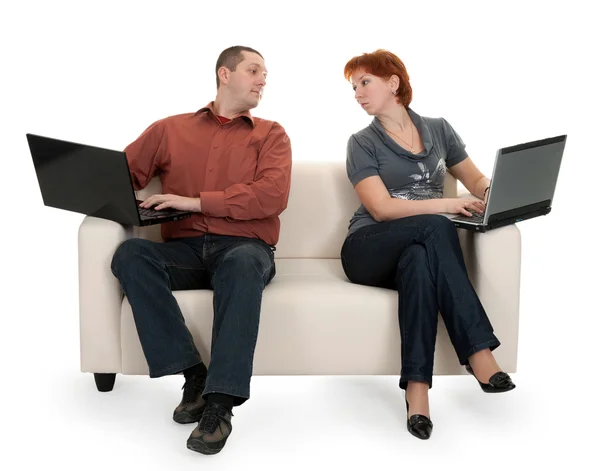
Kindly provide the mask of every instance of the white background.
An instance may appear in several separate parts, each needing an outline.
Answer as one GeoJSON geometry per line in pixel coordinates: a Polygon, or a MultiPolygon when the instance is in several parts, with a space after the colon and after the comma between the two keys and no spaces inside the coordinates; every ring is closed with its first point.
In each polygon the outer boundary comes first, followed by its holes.
{"type": "Polygon", "coordinates": [[[597,19],[586,2],[464,2],[344,1],[333,7],[327,2],[172,2],[21,2],[1,7],[0,146],[2,157],[2,280],[0,343],[1,374],[0,461],[15,469],[54,466],[91,469],[297,469],[334,467],[341,469],[500,469],[520,463],[541,468],[551,464],[583,463],[595,455],[598,413],[597,400],[598,265],[597,222],[599,73],[597,19]],[[91,375],[79,373],[76,233],[83,216],[44,207],[24,135],[30,132],[117,149],[125,147],[153,121],[172,114],[197,110],[215,97],[215,59],[224,48],[239,44],[251,46],[264,55],[270,75],[262,104],[252,113],[282,123],[292,139],[294,159],[344,159],[347,138],[371,121],[353,100],[353,92],[341,73],[350,57],[384,47],[404,59],[414,91],[413,110],[425,116],[444,116],[465,140],[469,154],[489,177],[497,147],[567,133],[568,138],[551,215],[519,224],[522,232],[522,287],[517,390],[506,395],[484,396],[471,377],[437,377],[430,396],[434,432],[431,441],[421,443],[406,432],[404,405],[395,378],[253,378],[252,400],[235,411],[233,436],[220,456],[205,457],[186,450],[185,441],[193,427],[173,424],[169,416],[180,398],[181,378],[118,377],[112,394],[97,393],[91,375]]]}

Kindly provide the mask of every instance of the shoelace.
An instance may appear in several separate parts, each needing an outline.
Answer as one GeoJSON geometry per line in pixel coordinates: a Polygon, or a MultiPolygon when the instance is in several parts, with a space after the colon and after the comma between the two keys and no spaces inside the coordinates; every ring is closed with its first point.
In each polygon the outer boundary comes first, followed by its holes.
{"type": "Polygon", "coordinates": [[[183,403],[190,403],[196,401],[198,394],[204,390],[205,384],[205,379],[203,378],[192,377],[186,380],[182,388],[184,392],[183,393],[183,403]]]}
{"type": "Polygon", "coordinates": [[[206,408],[199,422],[199,430],[211,434],[215,432],[219,424],[221,419],[224,419],[229,412],[226,407],[219,404],[209,403],[206,408]]]}

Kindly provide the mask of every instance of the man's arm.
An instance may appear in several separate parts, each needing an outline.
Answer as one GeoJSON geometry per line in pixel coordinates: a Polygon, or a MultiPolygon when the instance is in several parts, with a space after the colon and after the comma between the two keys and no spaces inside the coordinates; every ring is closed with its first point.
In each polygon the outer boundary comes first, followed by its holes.
{"type": "Polygon", "coordinates": [[[215,217],[227,217],[238,220],[264,219],[281,214],[287,206],[290,188],[292,160],[290,140],[285,131],[278,123],[274,123],[259,153],[257,169],[257,178],[252,184],[235,184],[222,191],[209,191],[200,193],[200,204],[202,213],[215,217]]]}
{"type": "Polygon", "coordinates": [[[126,147],[125,150],[133,184],[135,190],[140,190],[147,186],[149,182],[158,172],[163,163],[166,158],[166,134],[164,121],[161,120],[154,123],[150,126],[133,142],[126,147]]]}

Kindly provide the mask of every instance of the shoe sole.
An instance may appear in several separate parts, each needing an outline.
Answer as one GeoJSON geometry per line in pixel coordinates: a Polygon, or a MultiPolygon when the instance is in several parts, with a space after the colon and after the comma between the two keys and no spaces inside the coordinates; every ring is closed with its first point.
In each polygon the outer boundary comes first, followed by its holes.
{"type": "Polygon", "coordinates": [[[430,439],[431,435],[427,436],[428,437],[423,437],[415,433],[407,427],[408,432],[413,436],[421,440],[426,440],[430,439]]]}
{"type": "Polygon", "coordinates": [[[228,437],[219,443],[219,448],[210,448],[207,443],[199,439],[190,438],[187,442],[187,448],[193,451],[206,455],[213,455],[219,453],[224,447],[228,437]]]}
{"type": "Polygon", "coordinates": [[[513,386],[507,389],[489,388],[490,389],[484,388],[482,387],[483,392],[490,394],[496,394],[508,392],[514,390],[516,387],[516,385],[513,386]]]}
{"type": "Polygon", "coordinates": [[[173,415],[173,419],[176,423],[181,424],[186,424],[197,423],[200,419],[204,410],[205,406],[201,407],[196,413],[192,414],[186,411],[179,412],[173,415]]]}

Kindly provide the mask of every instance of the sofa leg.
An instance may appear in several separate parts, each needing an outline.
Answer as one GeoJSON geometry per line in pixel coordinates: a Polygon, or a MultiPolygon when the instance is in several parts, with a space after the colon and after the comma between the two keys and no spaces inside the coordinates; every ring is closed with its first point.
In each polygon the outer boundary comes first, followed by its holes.
{"type": "Polygon", "coordinates": [[[103,392],[108,392],[113,389],[116,377],[116,373],[94,373],[94,377],[95,381],[98,391],[103,392]]]}

